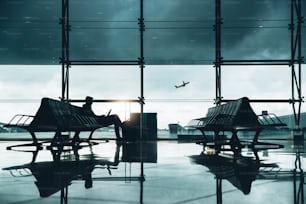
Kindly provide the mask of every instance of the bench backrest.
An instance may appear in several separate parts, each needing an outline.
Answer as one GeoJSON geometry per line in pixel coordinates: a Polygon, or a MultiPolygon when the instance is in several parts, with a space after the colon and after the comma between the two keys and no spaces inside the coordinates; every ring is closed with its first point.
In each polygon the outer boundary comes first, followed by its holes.
{"type": "Polygon", "coordinates": [[[41,129],[67,131],[87,130],[89,131],[101,127],[97,120],[95,116],[91,116],[84,113],[81,107],[76,106],[72,105],[67,102],[64,102],[48,98],[43,98],[40,106],[33,120],[30,125],[31,129],[35,129],[38,131],[41,129]]]}
{"type": "Polygon", "coordinates": [[[257,116],[250,105],[249,100],[246,96],[242,98],[238,99],[219,106],[213,107],[215,112],[214,114],[219,116],[220,119],[215,121],[216,122],[221,122],[222,124],[223,118],[227,120],[226,124],[233,126],[259,126],[260,124],[257,116]]]}
{"type": "Polygon", "coordinates": [[[217,106],[209,108],[206,117],[198,119],[195,119],[193,127],[199,127],[204,128],[206,127],[210,129],[234,129],[238,127],[259,127],[260,125],[259,121],[257,116],[250,105],[248,97],[244,97],[239,99],[217,106]]]}

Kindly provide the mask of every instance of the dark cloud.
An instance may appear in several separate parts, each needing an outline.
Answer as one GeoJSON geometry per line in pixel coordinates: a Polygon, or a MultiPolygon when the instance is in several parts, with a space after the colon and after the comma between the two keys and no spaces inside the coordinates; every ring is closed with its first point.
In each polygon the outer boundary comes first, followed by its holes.
{"type": "MultiPolygon", "coordinates": [[[[146,30],[144,34],[145,62],[149,64],[211,64],[214,59],[214,48],[215,34],[213,30],[214,20],[214,0],[195,0],[191,1],[181,0],[155,0],[153,1],[144,1],[144,14],[146,30]]],[[[127,0],[105,1],[93,0],[89,1],[75,0],[70,2],[71,29],[70,42],[70,53],[71,59],[100,60],[118,59],[137,60],[140,54],[138,19],[140,10],[138,0],[127,0]]],[[[278,58],[288,56],[288,49],[290,45],[290,34],[288,30],[290,0],[256,0],[252,1],[238,0],[222,0],[222,7],[223,26],[222,35],[222,54],[226,59],[265,58],[278,58]]],[[[61,53],[61,32],[59,22],[59,18],[61,14],[61,1],[46,0],[42,1],[34,0],[13,0],[0,1],[0,64],[58,64],[61,53]]],[[[305,5],[303,5],[303,13],[305,13],[305,5]]]]}

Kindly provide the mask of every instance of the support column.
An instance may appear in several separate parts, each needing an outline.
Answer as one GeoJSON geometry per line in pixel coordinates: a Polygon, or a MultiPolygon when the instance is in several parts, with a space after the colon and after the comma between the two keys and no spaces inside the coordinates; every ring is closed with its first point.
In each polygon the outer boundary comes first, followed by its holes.
{"type": "MultiPolygon", "coordinates": [[[[145,66],[144,57],[144,33],[145,29],[144,20],[144,14],[143,9],[144,11],[143,4],[143,0],[140,0],[140,16],[138,19],[139,30],[140,36],[140,55],[139,59],[140,75],[140,105],[141,107],[140,128],[142,131],[142,121],[143,115],[144,97],[144,70],[145,66]]],[[[142,138],[142,133],[141,136],[142,138]]]]}
{"type": "Polygon", "coordinates": [[[296,153],[295,168],[293,171],[293,188],[294,200],[294,204],[304,204],[305,199],[304,196],[304,172],[301,166],[302,165],[301,163],[300,152],[296,153]]]}
{"type": "Polygon", "coordinates": [[[60,62],[62,66],[62,85],[61,100],[68,100],[69,98],[69,69],[70,65],[69,60],[69,34],[70,30],[69,17],[69,0],[62,0],[62,15],[60,19],[61,28],[62,40],[61,50],[62,52],[60,60],[60,62]]]}
{"type": "Polygon", "coordinates": [[[215,35],[215,63],[214,61],[215,72],[216,82],[215,80],[216,91],[215,96],[216,94],[215,103],[216,105],[220,105],[221,103],[222,98],[221,91],[221,65],[222,61],[221,48],[221,27],[222,23],[221,10],[221,0],[215,0],[215,23],[214,27],[215,35]]]}
{"type": "Polygon", "coordinates": [[[302,9],[301,0],[291,0],[291,21],[289,25],[289,29],[291,32],[291,60],[290,64],[291,70],[291,88],[292,86],[291,101],[293,110],[295,126],[293,132],[293,136],[303,137],[303,133],[300,129],[300,120],[301,106],[303,102],[302,91],[301,74],[302,65],[303,61],[302,50],[301,34],[302,30],[302,24],[304,21],[302,14],[302,9]]]}
{"type": "Polygon", "coordinates": [[[140,75],[140,96],[139,98],[140,106],[140,154],[141,164],[140,169],[141,167],[140,178],[140,203],[143,203],[143,190],[144,172],[143,151],[143,127],[144,121],[143,123],[144,116],[143,112],[144,112],[144,72],[145,65],[144,58],[144,33],[145,29],[144,20],[144,9],[143,0],[140,0],[140,15],[138,19],[139,30],[140,38],[140,55],[139,59],[140,75]]]}

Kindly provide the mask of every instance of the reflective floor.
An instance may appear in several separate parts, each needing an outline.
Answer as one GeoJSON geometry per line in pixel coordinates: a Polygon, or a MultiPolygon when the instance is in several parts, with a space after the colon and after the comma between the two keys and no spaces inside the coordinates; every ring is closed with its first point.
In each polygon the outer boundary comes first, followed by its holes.
{"type": "Polygon", "coordinates": [[[0,165],[0,203],[38,203],[122,203],[150,203],[181,204],[185,203],[226,204],[264,203],[275,204],[302,204],[304,200],[304,171],[305,165],[303,161],[304,155],[304,143],[295,144],[292,140],[272,140],[264,142],[282,144],[285,148],[276,148],[272,145],[266,144],[255,149],[246,148],[242,150],[241,154],[235,154],[229,151],[216,155],[212,149],[205,149],[200,145],[193,143],[183,143],[175,141],[163,141],[142,143],[122,143],[118,144],[114,141],[99,141],[91,147],[86,145],[77,151],[64,151],[59,155],[56,150],[47,150],[47,142],[42,150],[36,152],[34,147],[19,147],[12,150],[6,150],[7,146],[19,144],[26,142],[4,141],[0,143],[1,160],[0,165]]]}

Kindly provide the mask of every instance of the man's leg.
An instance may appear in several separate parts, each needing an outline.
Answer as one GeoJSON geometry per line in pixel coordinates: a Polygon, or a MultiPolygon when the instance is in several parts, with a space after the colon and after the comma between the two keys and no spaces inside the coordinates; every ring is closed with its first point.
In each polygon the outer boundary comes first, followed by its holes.
{"type": "Polygon", "coordinates": [[[119,126],[120,127],[122,127],[122,123],[119,117],[117,116],[119,115],[108,115],[110,116],[100,117],[100,121],[99,122],[103,125],[105,126],[114,125],[115,132],[117,139],[121,139],[120,134],[119,126]]]}
{"type": "Polygon", "coordinates": [[[119,127],[123,128],[122,127],[122,123],[119,117],[117,116],[119,115],[111,115],[107,117],[110,117],[110,121],[114,124],[115,128],[115,132],[117,139],[121,139],[119,127]]]}

